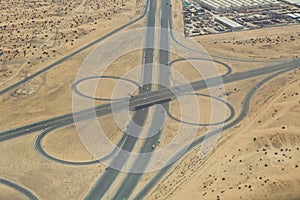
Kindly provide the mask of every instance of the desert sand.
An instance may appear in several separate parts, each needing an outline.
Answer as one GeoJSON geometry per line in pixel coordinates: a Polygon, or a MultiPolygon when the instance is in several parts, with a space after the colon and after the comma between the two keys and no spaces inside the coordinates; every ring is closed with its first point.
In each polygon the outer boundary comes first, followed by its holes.
{"type": "MultiPolygon", "coordinates": [[[[300,34],[299,25],[295,25],[291,26],[283,26],[246,31],[232,32],[222,34],[193,37],[193,39],[199,43],[209,54],[218,56],[242,59],[263,60],[269,59],[270,60],[282,60],[291,59],[299,57],[300,49],[300,41],[299,43],[300,34]]],[[[184,28],[182,10],[182,5],[180,1],[172,1],[173,9],[173,20],[174,30],[182,33],[184,28]]]]}
{"type": "Polygon", "coordinates": [[[116,1],[114,6],[108,1],[88,1],[84,4],[75,1],[71,2],[45,2],[40,5],[39,9],[35,9],[33,3],[40,4],[38,1],[28,3],[24,10],[25,14],[19,11],[23,8],[24,2],[14,2],[14,6],[7,8],[7,5],[3,6],[2,18],[5,18],[1,23],[2,42],[0,50],[3,54],[1,58],[1,69],[0,80],[1,88],[4,88],[13,83],[28,76],[42,68],[67,55],[74,51],[120,26],[132,20],[140,15],[144,5],[141,1],[127,1],[116,1]],[[51,5],[51,13],[47,11],[51,5]],[[11,18],[11,20],[7,20],[6,17],[11,18]],[[94,4],[100,4],[95,6],[94,4]]]}
{"type": "MultiPolygon", "coordinates": [[[[81,199],[93,185],[105,166],[101,164],[79,167],[58,164],[43,157],[34,149],[33,142],[40,132],[9,141],[1,143],[1,151],[6,153],[1,155],[1,176],[25,186],[33,191],[42,199],[81,199]]],[[[1,131],[63,114],[72,111],[72,84],[82,61],[88,55],[92,47],[77,56],[32,80],[28,84],[10,92],[6,95],[1,96],[1,111],[8,115],[1,115],[1,131]],[[28,94],[21,94],[27,87],[35,92],[28,94]]],[[[119,26],[126,23],[140,15],[144,5],[143,1],[124,1],[114,8],[110,2],[102,1],[103,13],[88,11],[84,11],[87,17],[83,17],[73,29],[82,31],[75,34],[69,26],[74,18],[65,20],[65,26],[60,29],[62,38],[56,40],[52,47],[45,47],[48,53],[41,58],[35,56],[33,60],[25,68],[29,75],[51,63],[109,32],[119,26]],[[87,21],[90,16],[97,16],[92,23],[87,21]],[[104,12],[111,12],[105,17],[104,12]]],[[[30,47],[30,36],[26,56],[8,53],[12,43],[18,44],[15,49],[22,48],[26,41],[16,40],[19,36],[17,32],[12,30],[9,34],[3,30],[1,47],[3,54],[4,67],[1,73],[1,89],[24,77],[24,73],[18,73],[21,65],[30,57],[29,52],[39,52],[39,44],[34,47],[35,43],[41,44],[46,38],[42,38],[44,34],[50,34],[50,30],[36,25],[29,19],[27,28],[19,25],[30,16],[33,9],[40,12],[41,23],[55,18],[56,23],[69,15],[71,11],[57,16],[49,13],[43,14],[42,10],[48,10],[51,4],[47,2],[37,10],[31,5],[23,11],[29,14],[21,18],[18,11],[23,7],[22,1],[13,6],[0,8],[10,13],[10,16],[2,12],[2,18],[7,16],[11,18],[7,23],[3,20],[10,28],[19,29],[22,36],[25,31],[21,28],[33,30],[29,27],[36,26],[36,35],[30,47]],[[18,18],[20,22],[14,19],[18,18]]],[[[46,136],[43,141],[43,145],[46,151],[59,158],[75,161],[93,160],[93,158],[80,142],[74,129],[67,127],[66,129],[58,130],[46,136]],[[63,148],[67,145],[71,144],[68,149],[63,148]],[[64,138],[69,138],[66,144],[64,138]]],[[[117,76],[133,67],[139,66],[142,58],[132,55],[124,59],[117,60],[104,74],[117,76]],[[126,66],[119,70],[117,66],[126,66]]],[[[6,199],[24,199],[23,195],[1,184],[0,197],[6,199]]],[[[59,2],[53,6],[58,9],[71,9],[79,2],[73,1],[64,3],[59,2]]],[[[109,89],[98,91],[104,96],[110,96],[111,92],[109,89]]],[[[111,132],[111,139],[116,141],[117,135],[111,132]]],[[[134,26],[142,26],[143,20],[134,26]]],[[[73,16],[77,19],[82,13],[73,16]]],[[[96,5],[85,5],[89,8],[96,5]]],[[[100,101],[96,104],[106,103],[100,101]]],[[[40,3],[36,1],[31,3],[40,3]]]]}
{"type": "MultiPolygon", "coordinates": [[[[282,75],[268,83],[258,91],[252,101],[249,113],[240,124],[223,132],[213,151],[204,159],[199,159],[199,147],[178,162],[173,169],[149,194],[145,199],[298,199],[300,186],[299,169],[300,159],[299,155],[300,139],[298,122],[300,117],[299,106],[300,71],[296,70],[282,75]]],[[[23,17],[18,15],[2,13],[1,24],[4,41],[2,48],[4,53],[1,76],[2,88],[36,71],[108,32],[140,15],[143,5],[143,0],[118,2],[118,7],[112,7],[107,0],[98,4],[92,0],[81,6],[73,17],[68,17],[75,9],[75,2],[55,2],[56,15],[46,12],[50,3],[45,3],[36,10],[36,20],[40,26],[36,26],[35,33],[29,32],[36,23],[26,19],[32,16],[30,5],[24,11],[23,17]],[[58,21],[67,21],[66,26],[60,26],[58,21]],[[99,13],[94,11],[101,5],[103,12],[99,13]],[[41,46],[48,38],[51,45],[41,46]],[[18,71],[22,63],[26,63],[19,74],[18,71]],[[23,51],[23,42],[30,47],[23,51]],[[54,26],[42,26],[46,21],[54,26]],[[56,35],[56,25],[60,27],[56,35]],[[8,52],[13,48],[19,51],[8,52]],[[26,61],[34,56],[30,63],[26,61]],[[20,34],[16,30],[19,26],[20,34]],[[6,21],[5,16],[10,16],[6,21]],[[54,32],[54,37],[49,35],[54,32]]],[[[101,164],[78,167],[55,163],[39,155],[34,148],[33,142],[40,132],[2,143],[0,147],[1,151],[7,153],[0,155],[0,175],[32,189],[42,199],[82,199],[106,167],[101,164]]],[[[74,78],[81,62],[90,53],[91,48],[51,70],[18,89],[1,97],[1,111],[6,114],[0,116],[1,131],[55,116],[71,112],[72,86],[74,78]],[[19,89],[23,90],[28,87],[35,91],[31,94],[20,94],[19,89]]],[[[211,55],[260,60],[280,60],[293,59],[300,55],[299,42],[300,26],[289,26],[243,32],[239,32],[193,38],[201,44],[211,55]]],[[[81,143],[73,126],[68,126],[54,131],[45,137],[42,144],[47,152],[56,157],[63,159],[77,161],[93,160],[93,158],[81,143]]],[[[250,88],[264,76],[226,85],[226,97],[238,114],[245,95],[250,88]]],[[[129,70],[141,64],[142,60],[141,50],[117,59],[103,75],[121,76],[129,70]]],[[[106,129],[107,135],[115,144],[120,137],[121,132],[112,121],[111,115],[99,120],[106,129]]],[[[161,140],[161,147],[170,143],[179,126],[178,122],[168,118],[161,140]]],[[[269,65],[273,63],[250,63],[221,60],[231,66],[235,73],[269,65]]],[[[192,68],[184,61],[173,65],[189,82],[203,78],[187,68],[192,68]]],[[[181,1],[173,1],[173,18],[175,30],[182,31],[181,1]]],[[[115,81],[101,81],[97,94],[101,97],[110,97],[115,81]],[[105,84],[106,88],[100,87],[105,84]]],[[[23,198],[21,194],[1,185],[0,197],[23,198]]],[[[208,121],[211,114],[208,108],[210,102],[205,98],[199,97],[204,115],[203,122],[208,121]]],[[[134,193],[136,194],[148,180],[152,178],[155,173],[146,173],[134,193]]],[[[14,14],[24,6],[19,2],[10,7],[2,7],[14,14]]],[[[175,115],[180,115],[174,100],[170,106],[175,115]]],[[[198,130],[197,137],[203,135],[208,128],[204,127],[198,130]]],[[[227,73],[223,66],[217,65],[221,74],[227,73]]],[[[132,27],[144,26],[143,20],[132,27]]],[[[106,102],[97,100],[97,105],[106,102]]],[[[199,93],[208,93],[204,90],[199,93]]]]}
{"type": "MultiPolygon", "coordinates": [[[[300,193],[299,165],[300,161],[299,153],[300,149],[299,121],[300,117],[299,106],[300,71],[298,69],[284,74],[270,81],[257,91],[251,103],[249,112],[243,121],[237,125],[223,132],[218,142],[206,158],[199,159],[201,145],[179,161],[157,186],[153,188],[146,199],[170,199],[174,200],[185,199],[299,199],[300,193]]],[[[265,61],[270,60],[288,60],[300,57],[299,46],[299,26],[288,26],[265,29],[198,37],[192,38],[203,46],[207,52],[213,56],[265,61]]],[[[259,77],[225,85],[227,99],[234,107],[239,115],[241,104],[248,90],[264,77],[259,77]]],[[[222,60],[231,66],[234,72],[244,71],[270,65],[273,63],[250,63],[238,61],[222,60]]],[[[181,3],[173,0],[173,14],[174,28],[179,31],[183,30],[183,26],[181,14],[181,3]]],[[[198,78],[196,74],[189,74],[192,80],[198,78]]],[[[206,130],[199,129],[200,135],[206,130]]]]}
{"type": "MultiPolygon", "coordinates": [[[[51,161],[39,155],[33,146],[33,142],[37,134],[33,134],[3,143],[0,148],[2,152],[8,152],[1,155],[1,176],[5,178],[21,184],[33,191],[42,199],[60,199],[65,198],[66,195],[72,198],[82,197],[96,179],[98,175],[105,167],[99,164],[83,167],[77,167],[69,165],[62,165],[51,161]]],[[[2,198],[2,189],[0,195],[2,198]]]]}
{"type": "Polygon", "coordinates": [[[199,148],[194,151],[177,165],[172,173],[167,176],[162,183],[158,185],[147,199],[248,199],[298,199],[300,194],[299,189],[298,168],[300,160],[299,155],[300,142],[299,127],[297,122],[299,118],[299,103],[298,89],[300,85],[299,78],[299,70],[281,76],[273,80],[261,89],[254,98],[251,105],[250,113],[242,123],[235,127],[223,132],[221,138],[215,148],[205,160],[199,159],[199,148]]]}
{"type": "Polygon", "coordinates": [[[1,194],[1,198],[3,199],[14,200],[20,200],[25,199],[23,195],[20,193],[9,187],[4,185],[0,185],[1,194]]]}
{"type": "Polygon", "coordinates": [[[0,49],[3,54],[1,58],[1,81],[6,81],[15,76],[23,77],[53,61],[85,43],[87,38],[90,39],[97,36],[114,29],[114,25],[110,24],[120,25],[129,20],[133,15],[128,15],[128,10],[135,14],[139,13],[142,8],[139,2],[137,9],[134,1],[121,0],[115,1],[113,5],[110,1],[74,1],[70,2],[66,1],[36,1],[30,2],[20,1],[16,1],[9,3],[1,2],[1,22],[0,27],[2,43],[0,49]]]}

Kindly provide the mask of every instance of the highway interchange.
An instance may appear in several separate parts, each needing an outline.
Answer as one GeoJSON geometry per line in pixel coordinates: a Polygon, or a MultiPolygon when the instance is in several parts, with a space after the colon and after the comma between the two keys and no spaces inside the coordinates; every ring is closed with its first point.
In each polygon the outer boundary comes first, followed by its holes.
{"type": "MultiPolygon", "coordinates": [[[[149,11],[148,16],[148,23],[147,25],[148,29],[146,32],[146,45],[148,48],[144,49],[144,61],[142,67],[142,86],[139,94],[149,91],[152,89],[151,83],[153,74],[153,68],[154,44],[154,31],[153,27],[155,27],[156,3],[156,1],[150,1],[149,11]]],[[[104,173],[99,178],[94,186],[85,198],[87,200],[102,199],[111,186],[119,175],[121,171],[112,167],[108,167],[104,173]]],[[[133,149],[138,139],[138,138],[131,135],[126,132],[137,132],[134,130],[138,126],[143,127],[149,110],[147,109],[143,109],[137,110],[134,115],[132,124],[130,124],[128,130],[123,134],[122,139],[124,136],[125,140],[123,144],[122,143],[121,149],[127,152],[131,152],[133,149]]],[[[124,155],[123,151],[119,151],[112,161],[111,165],[113,166],[117,165],[121,168],[124,166],[128,158],[128,154],[124,155]]],[[[113,199],[122,199],[117,197],[113,199]]]]}
{"type": "MultiPolygon", "coordinates": [[[[162,105],[168,111],[168,103],[179,96],[194,92],[186,85],[179,85],[170,87],[171,89],[161,87],[156,90],[152,90],[151,84],[153,77],[153,69],[155,45],[154,46],[156,35],[151,27],[155,27],[157,12],[157,1],[153,0],[148,0],[143,13],[140,17],[108,34],[55,63],[28,77],[28,79],[35,77],[65,61],[102,40],[147,16],[147,26],[150,30],[145,33],[147,47],[154,47],[144,49],[143,71],[143,75],[140,92],[137,96],[134,96],[129,99],[129,106],[130,110],[135,111],[133,122],[139,126],[143,126],[149,112],[153,105],[162,105]]],[[[227,66],[228,72],[221,76],[222,82],[219,81],[221,77],[215,77],[205,80],[201,80],[190,83],[193,90],[197,91],[206,89],[207,85],[214,86],[235,82],[264,75],[269,75],[259,82],[247,93],[240,112],[235,119],[220,130],[216,130],[200,137],[193,141],[188,148],[190,150],[198,146],[207,138],[211,137],[217,134],[221,131],[232,127],[241,122],[248,112],[250,102],[253,96],[261,86],[280,74],[299,68],[300,64],[300,60],[292,60],[266,67],[243,72],[232,73],[230,66],[227,66]]],[[[97,160],[86,162],[71,162],[58,159],[47,154],[42,148],[41,141],[45,135],[58,128],[74,123],[74,115],[77,119],[86,120],[91,118],[94,108],[92,108],[75,113],[72,113],[9,130],[0,132],[0,142],[8,140],[38,131],[43,131],[36,139],[35,144],[37,151],[52,161],[72,165],[84,165],[95,164],[102,161],[97,160]]],[[[170,158],[169,165],[157,172],[156,174],[134,198],[131,195],[144,173],[128,173],[122,181],[113,195],[111,199],[142,199],[169,170],[175,162],[176,154],[174,158],[170,158]]],[[[160,25],[163,31],[160,32],[160,49],[168,49],[170,39],[174,40],[180,45],[185,46],[175,39],[175,37],[172,32],[171,13],[171,1],[161,1],[160,9],[160,25]]],[[[91,189],[86,195],[85,199],[102,199],[118,177],[121,171],[108,167],[99,177],[97,181],[91,189]]],[[[98,117],[112,113],[112,106],[121,110],[128,108],[128,98],[115,100],[111,103],[96,106],[96,113],[98,117]]],[[[122,136],[117,146],[130,153],[133,149],[138,139],[126,133],[127,132],[135,132],[135,130],[129,130],[136,127],[133,125],[129,125],[129,129],[122,136]]],[[[0,179],[0,183],[4,184],[17,190],[24,194],[29,199],[38,199],[38,197],[25,188],[5,179],[0,179]]],[[[139,151],[142,153],[154,151],[152,144],[158,141],[162,131],[153,136],[146,139],[139,151]]],[[[152,129],[162,126],[166,116],[155,106],[154,109],[154,119],[151,123],[152,129]]],[[[140,165],[135,164],[132,170],[143,171],[147,168],[148,163],[151,158],[151,153],[147,160],[139,156],[134,162],[140,165]]],[[[166,71],[165,68],[160,68],[158,81],[163,85],[170,86],[170,71],[166,71]]],[[[160,50],[159,55],[159,65],[171,66],[175,61],[169,62],[169,51],[160,50]]],[[[112,151],[108,156],[114,155],[112,162],[116,162],[121,166],[126,163],[128,158],[118,151],[112,151]]],[[[1,91],[0,96],[23,83],[23,80],[1,91]]],[[[230,60],[236,60],[237,59],[214,56],[213,59],[230,60]]],[[[232,115],[230,119],[235,115],[234,110],[230,109],[232,115]]],[[[246,60],[238,60],[242,62],[250,62],[246,60]]],[[[200,58],[205,60],[210,58],[200,58]]],[[[74,88],[76,92],[76,82],[74,88]]],[[[192,59],[200,59],[198,58],[189,58],[192,59]]]]}

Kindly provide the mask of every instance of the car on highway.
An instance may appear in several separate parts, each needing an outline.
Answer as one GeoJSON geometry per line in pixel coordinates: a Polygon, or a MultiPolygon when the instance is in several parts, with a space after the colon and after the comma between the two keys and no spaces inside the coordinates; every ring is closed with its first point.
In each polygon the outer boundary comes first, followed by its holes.
{"type": "Polygon", "coordinates": [[[152,149],[155,149],[156,145],[155,142],[152,146],[152,149]]]}

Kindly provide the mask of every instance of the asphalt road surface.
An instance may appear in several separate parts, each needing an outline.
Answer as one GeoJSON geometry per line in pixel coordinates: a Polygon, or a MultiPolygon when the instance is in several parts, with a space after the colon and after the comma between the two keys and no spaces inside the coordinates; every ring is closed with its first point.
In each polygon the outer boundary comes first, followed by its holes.
{"type": "Polygon", "coordinates": [[[124,29],[137,22],[145,17],[148,9],[149,1],[151,0],[146,0],[145,7],[142,14],[137,18],[123,25],[107,34],[94,41],[90,43],[70,54],[53,63],[37,72],[17,82],[2,90],[0,90],[0,95],[2,95],[13,89],[14,89],[23,84],[27,81],[32,79],[49,70],[64,62],[68,60],[87,49],[97,44],[107,38],[115,34],[124,29]]]}
{"type": "MultiPolygon", "coordinates": [[[[166,112],[156,107],[154,111],[154,115],[148,133],[148,138],[144,142],[140,150],[140,153],[133,164],[133,166],[130,171],[122,182],[114,195],[112,199],[128,199],[134,190],[146,170],[151,159],[154,148],[159,140],[162,130],[156,127],[163,127],[165,120],[166,116],[166,112]],[[156,133],[157,130],[160,131],[156,133]]],[[[170,1],[166,0],[167,1],[161,1],[161,11],[160,9],[161,19],[160,39],[159,58],[159,78],[158,80],[159,88],[170,87],[170,71],[168,66],[169,60],[169,41],[168,20],[170,9],[169,5],[170,1]]],[[[168,103],[164,103],[164,108],[167,109],[168,107],[168,103]]]]}
{"type": "MultiPolygon", "coordinates": [[[[253,88],[249,92],[244,100],[240,114],[234,121],[224,126],[222,130],[226,130],[242,121],[247,114],[250,102],[257,89],[273,78],[283,73],[296,69],[300,67],[300,59],[289,61],[267,67],[231,74],[231,71],[222,76],[222,83],[219,76],[205,80],[195,81],[190,84],[195,91],[199,90],[206,89],[208,84],[211,87],[234,82],[264,75],[270,75],[261,81],[253,88]]],[[[42,130],[50,131],[63,126],[74,123],[74,115],[80,117],[80,120],[86,120],[92,117],[95,109],[97,116],[102,116],[112,112],[112,105],[120,110],[128,108],[127,99],[120,99],[110,104],[106,104],[102,105],[75,113],[72,113],[9,130],[0,133],[0,142],[42,130]]],[[[130,98],[129,106],[132,111],[136,111],[132,122],[143,127],[148,111],[148,107],[157,104],[161,104],[168,110],[168,102],[176,98],[177,95],[183,95],[187,93],[194,92],[189,89],[189,85],[181,85],[175,86],[170,89],[162,87],[155,91],[151,91],[151,84],[142,84],[141,93],[138,95],[130,98]],[[172,91],[176,91],[176,95],[172,91]]],[[[149,7],[147,27],[155,27],[156,0],[148,0],[144,12],[140,17],[91,43],[83,47],[79,50],[67,56],[47,67],[28,77],[27,81],[73,57],[82,51],[92,46],[113,34],[125,28],[146,16],[149,7]]],[[[101,199],[105,194],[118,176],[121,171],[108,167],[95,184],[93,188],[86,197],[86,199],[101,199]]],[[[144,59],[142,83],[147,83],[152,82],[152,75],[154,48],[154,39],[156,34],[150,28],[146,35],[146,44],[147,48],[144,51],[144,59]]],[[[169,43],[169,33],[171,33],[171,38],[179,43],[177,45],[183,45],[177,41],[172,32],[171,11],[164,3],[170,4],[170,0],[162,1],[161,10],[161,27],[167,29],[167,31],[162,31],[160,36],[161,40],[160,46],[167,50],[169,43]]],[[[115,158],[111,164],[113,165],[124,166],[127,160],[129,155],[136,143],[137,138],[125,133],[120,142],[120,147],[129,154],[119,153],[114,153],[115,158]]],[[[124,181],[115,194],[115,199],[125,197],[129,197],[143,174],[128,174],[124,181]]],[[[135,198],[139,200],[143,198],[160,179],[168,172],[175,161],[175,157],[170,159],[168,166],[159,171],[155,177],[152,178],[146,186],[135,198]]],[[[0,179],[0,182],[16,189],[31,199],[39,199],[29,191],[18,185],[4,179],[0,179]]],[[[141,148],[139,152],[149,152],[153,151],[152,146],[160,137],[160,131],[159,133],[147,139],[141,148]]],[[[159,82],[167,86],[169,85],[170,72],[168,68],[164,69],[160,68],[159,77],[159,82]]],[[[217,130],[199,138],[192,142],[188,149],[190,150],[203,142],[207,138],[218,134],[221,130],[217,130]]],[[[139,165],[134,165],[133,170],[145,170],[151,157],[146,158],[138,157],[136,161],[139,165]]],[[[152,121],[150,131],[161,125],[162,120],[165,116],[158,112],[154,112],[155,119],[152,121]]],[[[159,64],[168,66],[169,58],[168,51],[160,50],[159,64]]],[[[263,61],[245,60],[215,56],[211,56],[219,59],[243,62],[271,62],[269,61],[263,61]]],[[[1,91],[1,95],[25,82],[26,80],[22,80],[1,91]]],[[[136,125],[130,124],[127,132],[136,132],[136,125]]],[[[86,163],[80,163],[77,165],[83,165],[86,163]]]]}
{"type": "MultiPolygon", "coordinates": [[[[240,113],[236,119],[230,123],[221,128],[222,129],[215,130],[204,135],[193,141],[187,148],[183,148],[184,152],[179,152],[179,154],[185,153],[183,154],[185,154],[189,152],[193,149],[198,146],[206,140],[210,138],[215,136],[221,132],[219,131],[224,131],[236,125],[242,121],[245,117],[247,115],[252,98],[257,90],[264,84],[271,80],[277,76],[292,70],[290,69],[285,69],[272,74],[259,82],[249,91],[244,99],[240,113]]],[[[148,181],[148,182],[139,192],[133,199],[135,200],[139,200],[144,198],[151,190],[168,172],[176,162],[179,156],[175,155],[169,160],[167,165],[159,171],[157,173],[153,178],[148,181]]]]}
{"type": "Polygon", "coordinates": [[[19,185],[13,182],[6,179],[0,178],[0,184],[3,184],[16,190],[20,192],[28,198],[28,199],[33,200],[38,200],[38,197],[35,195],[30,191],[22,186],[19,185]]]}
{"type": "MultiPolygon", "coordinates": [[[[135,133],[141,131],[138,127],[143,127],[148,113],[148,108],[139,110],[135,113],[133,117],[133,121],[129,124],[128,129],[122,136],[126,138],[124,143],[121,147],[123,151],[118,152],[110,164],[110,165],[97,181],[91,190],[85,198],[87,200],[91,200],[102,199],[116,179],[120,173],[120,171],[126,163],[129,158],[129,154],[133,149],[138,139],[137,137],[130,135],[130,133],[135,133]]],[[[151,91],[152,87],[153,66],[154,46],[154,31],[153,27],[155,27],[155,16],[157,4],[156,1],[150,1],[150,5],[149,9],[147,22],[146,41],[146,47],[148,47],[144,49],[144,59],[142,67],[142,87],[140,93],[151,91]]]]}
{"type": "MultiPolygon", "coordinates": [[[[94,115],[90,114],[96,110],[96,115],[99,116],[110,114],[112,111],[111,107],[115,106],[115,110],[119,109],[120,110],[128,108],[127,99],[121,99],[111,104],[105,104],[97,106],[93,108],[78,112],[79,113],[72,113],[53,118],[51,119],[45,120],[31,124],[17,128],[11,129],[6,131],[0,132],[0,142],[4,141],[28,134],[38,131],[53,127],[59,127],[74,123],[73,115],[77,115],[80,116],[80,120],[85,120],[89,119],[94,115]]],[[[136,110],[158,104],[164,103],[174,99],[178,94],[178,96],[182,95],[186,93],[195,92],[189,90],[190,86],[186,84],[182,85],[175,86],[170,89],[164,88],[157,90],[140,94],[136,96],[131,97],[129,102],[129,106],[131,110],[136,110]],[[176,96],[175,94],[171,91],[176,91],[176,96]]],[[[223,82],[225,84],[256,77],[263,75],[271,74],[285,69],[290,70],[296,69],[300,67],[300,60],[298,59],[292,61],[261,68],[247,71],[245,72],[238,72],[233,74],[229,74],[222,76],[223,82]]],[[[192,88],[196,91],[206,89],[207,83],[214,87],[222,84],[219,80],[218,76],[217,78],[211,78],[206,80],[196,81],[191,83],[192,88]]]]}

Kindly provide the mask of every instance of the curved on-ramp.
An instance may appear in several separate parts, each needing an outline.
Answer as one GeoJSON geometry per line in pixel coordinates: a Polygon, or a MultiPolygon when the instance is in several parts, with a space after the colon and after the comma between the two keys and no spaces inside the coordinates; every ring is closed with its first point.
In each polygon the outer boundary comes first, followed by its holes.
{"type": "Polygon", "coordinates": [[[27,197],[28,199],[33,200],[38,200],[39,198],[32,192],[28,189],[23,186],[22,186],[11,181],[3,178],[0,178],[0,184],[3,184],[18,191],[27,197]]]}
{"type": "MultiPolygon", "coordinates": [[[[271,80],[277,76],[289,71],[294,70],[294,68],[290,69],[286,69],[274,73],[260,81],[249,91],[244,99],[242,108],[237,118],[233,121],[227,125],[226,125],[222,128],[208,133],[202,136],[195,140],[189,145],[188,149],[189,150],[184,153],[186,154],[190,153],[190,151],[194,148],[198,146],[206,140],[216,135],[221,131],[227,130],[228,129],[236,125],[242,121],[248,113],[251,101],[254,95],[258,89],[266,83],[271,80]]],[[[159,171],[145,186],[134,198],[134,200],[139,200],[143,199],[158,182],[162,179],[178,160],[174,160],[175,157],[176,159],[176,154],[174,157],[169,160],[169,165],[159,171]]]]}
{"type": "Polygon", "coordinates": [[[103,36],[88,44],[84,46],[70,54],[64,57],[53,63],[42,69],[27,77],[13,84],[2,90],[0,90],[0,95],[2,95],[11,90],[23,84],[27,81],[32,79],[37,76],[53,68],[71,58],[75,56],[85,50],[91,47],[105,39],[124,29],[133,24],[137,22],[145,17],[148,9],[149,3],[150,0],[147,0],[142,14],[137,18],[125,24],[103,36]]]}

